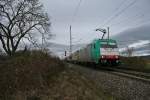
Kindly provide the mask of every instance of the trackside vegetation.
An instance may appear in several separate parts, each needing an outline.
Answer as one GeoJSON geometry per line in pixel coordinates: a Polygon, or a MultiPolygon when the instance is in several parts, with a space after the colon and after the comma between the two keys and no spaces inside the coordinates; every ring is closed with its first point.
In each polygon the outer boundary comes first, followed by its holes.
{"type": "Polygon", "coordinates": [[[145,57],[123,57],[119,58],[121,59],[121,65],[119,67],[127,68],[128,69],[137,71],[146,72],[150,72],[150,59],[147,57],[149,56],[145,57]]]}
{"type": "Polygon", "coordinates": [[[93,81],[86,78],[80,73],[68,67],[68,65],[66,64],[58,58],[50,55],[48,53],[38,50],[34,50],[32,51],[22,52],[18,52],[13,56],[1,56],[0,59],[0,100],[101,100],[99,99],[106,100],[116,100],[112,96],[105,94],[98,86],[97,87],[93,81]]]}
{"type": "MultiPolygon", "coordinates": [[[[13,96],[17,95],[19,93],[27,93],[26,95],[30,94],[33,95],[30,93],[35,92],[35,95],[38,90],[38,92],[43,91],[47,88],[50,82],[49,81],[51,78],[64,70],[64,63],[59,60],[58,58],[54,57],[52,57],[46,53],[45,53],[41,51],[35,51],[32,51],[21,54],[21,52],[16,53],[16,55],[12,57],[6,56],[1,59],[0,64],[0,99],[3,100],[13,100],[13,96]]],[[[17,100],[15,97],[14,100],[17,100]]]]}

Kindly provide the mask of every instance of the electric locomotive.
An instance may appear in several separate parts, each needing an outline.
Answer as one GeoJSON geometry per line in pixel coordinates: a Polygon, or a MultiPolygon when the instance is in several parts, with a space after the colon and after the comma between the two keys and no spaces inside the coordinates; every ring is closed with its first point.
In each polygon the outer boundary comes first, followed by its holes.
{"type": "Polygon", "coordinates": [[[88,44],[85,48],[79,50],[71,54],[70,57],[72,59],[69,59],[70,61],[82,63],[87,63],[102,64],[115,64],[115,65],[119,64],[119,52],[116,40],[110,39],[95,39],[92,43],[88,44]]]}

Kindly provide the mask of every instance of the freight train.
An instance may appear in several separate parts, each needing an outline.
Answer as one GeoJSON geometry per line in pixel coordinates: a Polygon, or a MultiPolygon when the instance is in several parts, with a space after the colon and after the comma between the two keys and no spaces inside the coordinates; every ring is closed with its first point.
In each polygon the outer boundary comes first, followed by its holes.
{"type": "Polygon", "coordinates": [[[119,52],[116,40],[110,39],[96,39],[91,43],[89,44],[85,47],[73,53],[68,57],[67,58],[68,61],[78,63],[85,63],[89,64],[87,63],[100,64],[105,64],[118,65],[119,63],[119,52]]]}

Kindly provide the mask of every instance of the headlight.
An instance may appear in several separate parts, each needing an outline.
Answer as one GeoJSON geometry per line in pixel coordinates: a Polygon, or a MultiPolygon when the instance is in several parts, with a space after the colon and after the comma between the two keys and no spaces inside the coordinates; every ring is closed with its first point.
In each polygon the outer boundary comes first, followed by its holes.
{"type": "Polygon", "coordinates": [[[120,57],[116,56],[114,57],[118,59],[120,57]]]}

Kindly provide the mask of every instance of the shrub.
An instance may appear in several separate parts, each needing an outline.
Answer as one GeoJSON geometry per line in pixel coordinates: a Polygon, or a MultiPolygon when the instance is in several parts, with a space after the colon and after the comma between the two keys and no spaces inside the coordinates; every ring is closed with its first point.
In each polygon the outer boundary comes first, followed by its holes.
{"type": "Polygon", "coordinates": [[[121,67],[127,68],[130,69],[139,71],[143,71],[147,72],[150,71],[150,70],[147,69],[148,60],[142,57],[121,57],[121,63],[122,61],[121,67]]]}
{"type": "Polygon", "coordinates": [[[4,61],[0,63],[0,99],[3,98],[8,98],[8,97],[13,95],[19,91],[27,92],[28,91],[38,90],[39,91],[47,89],[48,86],[51,78],[64,70],[64,64],[59,58],[50,56],[48,53],[45,53],[41,51],[37,51],[35,50],[33,51],[29,51],[25,53],[21,54],[22,53],[17,53],[15,56],[11,57],[4,61]]]}

